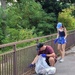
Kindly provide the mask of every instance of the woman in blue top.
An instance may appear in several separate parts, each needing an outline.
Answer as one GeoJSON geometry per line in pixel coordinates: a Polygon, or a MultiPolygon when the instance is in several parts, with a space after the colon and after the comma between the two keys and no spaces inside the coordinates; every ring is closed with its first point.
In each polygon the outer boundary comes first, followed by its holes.
{"type": "Polygon", "coordinates": [[[64,61],[65,51],[66,44],[67,32],[66,28],[63,26],[61,22],[58,23],[56,29],[57,27],[57,37],[58,41],[57,39],[58,46],[58,50],[60,53],[61,58],[60,59],[59,61],[62,62],[64,61]]]}

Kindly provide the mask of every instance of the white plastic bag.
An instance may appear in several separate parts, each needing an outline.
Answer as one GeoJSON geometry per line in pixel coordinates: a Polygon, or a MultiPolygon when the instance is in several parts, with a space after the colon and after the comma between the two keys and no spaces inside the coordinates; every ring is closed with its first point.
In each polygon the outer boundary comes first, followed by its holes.
{"type": "Polygon", "coordinates": [[[51,67],[47,64],[45,60],[47,58],[45,58],[41,56],[39,56],[38,60],[35,65],[35,70],[37,74],[42,74],[46,75],[51,74],[55,74],[56,70],[56,68],[55,67],[51,67]]]}

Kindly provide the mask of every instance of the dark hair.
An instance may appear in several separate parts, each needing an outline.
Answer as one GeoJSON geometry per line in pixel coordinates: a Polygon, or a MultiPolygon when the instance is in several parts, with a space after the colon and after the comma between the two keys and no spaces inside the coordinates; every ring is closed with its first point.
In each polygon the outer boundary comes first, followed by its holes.
{"type": "Polygon", "coordinates": [[[62,23],[62,27],[65,28],[65,27],[62,23]]]}
{"type": "Polygon", "coordinates": [[[42,43],[38,43],[37,46],[36,50],[38,50],[42,47],[43,47],[44,44],[42,43]]]}

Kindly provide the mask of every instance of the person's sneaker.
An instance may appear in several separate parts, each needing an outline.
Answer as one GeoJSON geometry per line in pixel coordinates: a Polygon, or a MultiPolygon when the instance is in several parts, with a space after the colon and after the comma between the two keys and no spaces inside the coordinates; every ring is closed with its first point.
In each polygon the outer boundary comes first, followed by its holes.
{"type": "Polygon", "coordinates": [[[62,63],[64,60],[65,59],[62,59],[58,60],[62,63]]]}

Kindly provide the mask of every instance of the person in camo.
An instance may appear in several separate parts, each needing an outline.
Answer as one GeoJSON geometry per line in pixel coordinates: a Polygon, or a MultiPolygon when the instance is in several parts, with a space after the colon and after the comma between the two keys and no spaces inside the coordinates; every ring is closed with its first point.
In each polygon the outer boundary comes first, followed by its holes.
{"type": "Polygon", "coordinates": [[[37,52],[38,52],[36,56],[30,65],[30,67],[33,67],[37,61],[38,60],[38,56],[41,55],[41,56],[46,58],[46,61],[49,66],[54,66],[55,62],[56,64],[57,58],[57,57],[52,47],[48,45],[44,45],[43,43],[39,43],[37,46],[37,52]]]}

